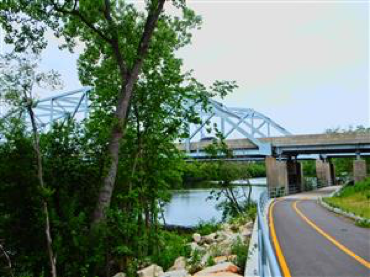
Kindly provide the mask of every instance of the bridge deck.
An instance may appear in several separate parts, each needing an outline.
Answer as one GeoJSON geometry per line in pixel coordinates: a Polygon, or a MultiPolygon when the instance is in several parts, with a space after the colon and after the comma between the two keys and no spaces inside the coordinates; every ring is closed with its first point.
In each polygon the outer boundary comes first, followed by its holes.
{"type": "MultiPolygon", "coordinates": [[[[321,134],[299,135],[295,135],[282,137],[260,138],[259,141],[266,143],[270,143],[272,147],[275,151],[280,151],[283,153],[299,154],[322,153],[339,153],[354,152],[358,150],[362,152],[370,152],[370,134],[360,133],[362,134],[354,133],[345,133],[341,134],[321,134]]],[[[228,139],[226,142],[229,148],[235,150],[241,150],[256,149],[257,147],[247,139],[228,139]]],[[[213,142],[209,141],[201,141],[199,142],[194,142],[190,144],[190,151],[196,151],[202,150],[207,146],[213,142]]],[[[185,150],[185,145],[180,143],[177,147],[181,150],[185,150]]]]}

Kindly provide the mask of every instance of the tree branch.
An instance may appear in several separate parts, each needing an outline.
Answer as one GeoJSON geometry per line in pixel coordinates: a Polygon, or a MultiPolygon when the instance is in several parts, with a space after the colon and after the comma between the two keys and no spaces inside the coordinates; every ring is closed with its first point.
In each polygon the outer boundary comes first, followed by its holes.
{"type": "MultiPolygon", "coordinates": [[[[159,16],[162,11],[164,6],[165,0],[159,0],[157,7],[153,10],[150,10],[145,24],[144,31],[141,38],[137,52],[136,58],[137,57],[132,70],[133,73],[139,72],[141,68],[144,58],[144,57],[148,50],[149,46],[149,42],[151,38],[157,23],[159,16]]],[[[137,74],[132,74],[135,75],[137,74]]]]}
{"type": "Polygon", "coordinates": [[[114,52],[118,64],[123,78],[126,78],[127,72],[127,66],[124,58],[119,46],[118,36],[117,32],[117,28],[114,22],[113,21],[111,14],[111,5],[109,0],[105,0],[105,3],[104,16],[113,30],[113,34],[110,42],[114,52]]]}
{"type": "Polygon", "coordinates": [[[143,33],[137,50],[136,59],[127,79],[125,91],[130,93],[122,93],[119,100],[117,112],[117,118],[126,118],[128,115],[128,109],[123,109],[119,106],[124,106],[129,107],[131,99],[133,86],[137,80],[145,57],[147,53],[149,47],[149,43],[159,18],[159,16],[163,9],[166,0],[159,0],[155,8],[150,10],[145,24],[143,33]]]}
{"type": "Polygon", "coordinates": [[[71,15],[76,16],[88,27],[94,32],[98,35],[104,40],[109,43],[111,43],[111,39],[98,29],[94,26],[94,24],[90,22],[76,9],[78,0],[76,1],[74,5],[73,10],[67,10],[60,7],[56,4],[54,0],[51,0],[51,2],[53,6],[55,11],[59,12],[65,15],[71,15]]]}

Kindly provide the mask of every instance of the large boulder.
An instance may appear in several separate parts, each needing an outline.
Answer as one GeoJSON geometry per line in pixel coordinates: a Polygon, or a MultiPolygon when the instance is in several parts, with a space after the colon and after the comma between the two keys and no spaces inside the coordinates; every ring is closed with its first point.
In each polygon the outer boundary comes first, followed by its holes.
{"type": "Polygon", "coordinates": [[[232,231],[228,230],[219,230],[221,231],[217,231],[216,235],[217,235],[215,238],[217,242],[221,241],[226,240],[233,236],[235,234],[232,231]]]}
{"type": "Polygon", "coordinates": [[[236,273],[240,270],[239,269],[237,266],[230,262],[225,262],[209,267],[208,267],[198,272],[193,276],[195,277],[202,276],[206,276],[217,273],[218,274],[222,273],[224,275],[218,275],[221,276],[225,276],[226,273],[236,273]]]}
{"type": "Polygon", "coordinates": [[[182,270],[186,268],[186,258],[181,256],[177,258],[174,263],[172,267],[170,267],[168,271],[175,271],[182,270]]]}
{"type": "Polygon", "coordinates": [[[210,255],[214,257],[217,256],[224,256],[231,255],[231,253],[232,241],[228,240],[224,240],[216,244],[211,245],[207,251],[208,252],[212,254],[210,255]]]}
{"type": "Polygon", "coordinates": [[[230,243],[232,244],[238,241],[244,242],[245,240],[245,236],[241,235],[243,234],[237,233],[235,234],[234,234],[228,238],[228,241],[232,242],[230,243]]]}
{"type": "Polygon", "coordinates": [[[252,230],[253,230],[254,224],[254,223],[255,222],[251,221],[247,223],[246,222],[245,226],[247,229],[252,230]]]}
{"type": "MultiPolygon", "coordinates": [[[[220,272],[216,273],[211,273],[204,275],[201,276],[203,277],[243,277],[242,275],[230,272],[220,272]]],[[[192,277],[196,277],[199,275],[195,275],[192,277]]]]}
{"type": "Polygon", "coordinates": [[[229,255],[227,256],[218,256],[213,258],[213,262],[214,260],[215,264],[217,264],[225,262],[231,262],[235,260],[236,260],[237,256],[235,255],[229,255]]]}
{"type": "Polygon", "coordinates": [[[196,233],[194,233],[192,237],[194,241],[194,242],[199,243],[201,242],[201,238],[202,238],[200,234],[196,233]]]}
{"type": "Polygon", "coordinates": [[[202,257],[200,263],[202,267],[207,265],[208,260],[212,257],[212,254],[210,252],[206,252],[202,257]]]}
{"type": "Polygon", "coordinates": [[[166,272],[159,276],[162,277],[191,277],[191,276],[188,272],[187,270],[183,269],[179,270],[168,271],[166,272]]]}
{"type": "Polygon", "coordinates": [[[241,235],[245,237],[250,237],[252,233],[252,231],[251,230],[247,228],[243,228],[241,232],[241,235]]]}
{"type": "Polygon", "coordinates": [[[141,270],[137,272],[138,276],[139,277],[159,277],[163,275],[163,271],[162,267],[159,266],[155,264],[152,264],[152,265],[141,270]]]}
{"type": "Polygon", "coordinates": [[[225,223],[221,225],[221,229],[225,231],[230,231],[231,229],[231,225],[227,223],[225,223]]]}
{"type": "Polygon", "coordinates": [[[208,244],[213,244],[211,243],[215,242],[217,235],[217,233],[212,233],[208,235],[202,237],[202,242],[208,244]]]}
{"type": "Polygon", "coordinates": [[[199,246],[196,242],[191,242],[193,243],[187,244],[190,246],[191,252],[197,251],[201,252],[205,250],[203,247],[199,246]]]}

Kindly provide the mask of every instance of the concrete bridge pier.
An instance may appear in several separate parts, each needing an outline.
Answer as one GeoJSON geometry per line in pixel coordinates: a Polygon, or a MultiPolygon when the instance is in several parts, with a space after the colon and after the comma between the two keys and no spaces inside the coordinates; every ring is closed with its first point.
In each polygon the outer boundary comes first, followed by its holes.
{"type": "Polygon", "coordinates": [[[279,187],[285,187],[285,191],[289,194],[298,192],[303,191],[303,188],[301,164],[295,159],[290,159],[282,161],[283,160],[278,160],[274,157],[270,156],[265,158],[267,180],[268,188],[271,189],[279,187]]]}
{"type": "Polygon", "coordinates": [[[367,170],[366,161],[362,159],[358,158],[353,162],[353,174],[355,183],[358,182],[359,182],[365,179],[367,175],[367,170]]]}
{"type": "Polygon", "coordinates": [[[335,172],[333,163],[325,159],[323,160],[319,159],[317,160],[316,161],[316,172],[318,183],[324,184],[322,185],[327,186],[335,185],[335,172]]]}

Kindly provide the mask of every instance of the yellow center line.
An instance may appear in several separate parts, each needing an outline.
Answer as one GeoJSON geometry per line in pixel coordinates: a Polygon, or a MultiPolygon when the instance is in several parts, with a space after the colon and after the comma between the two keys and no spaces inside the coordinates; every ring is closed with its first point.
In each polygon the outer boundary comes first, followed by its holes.
{"type": "Polygon", "coordinates": [[[307,223],[315,230],[331,242],[337,247],[348,255],[352,257],[360,263],[366,267],[370,269],[370,262],[365,260],[365,259],[357,255],[353,252],[340,243],[328,234],[326,233],[309,219],[298,209],[297,204],[297,203],[301,201],[300,199],[299,201],[295,201],[292,205],[297,214],[307,223]]]}
{"type": "Polygon", "coordinates": [[[283,276],[287,277],[291,277],[291,274],[287,264],[285,258],[281,249],[280,244],[277,238],[274,225],[273,212],[274,205],[278,202],[274,202],[270,205],[269,212],[269,220],[270,232],[274,246],[276,254],[277,255],[280,266],[283,272],[283,276]]]}

